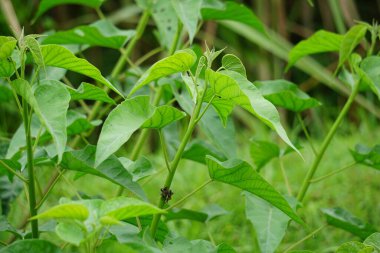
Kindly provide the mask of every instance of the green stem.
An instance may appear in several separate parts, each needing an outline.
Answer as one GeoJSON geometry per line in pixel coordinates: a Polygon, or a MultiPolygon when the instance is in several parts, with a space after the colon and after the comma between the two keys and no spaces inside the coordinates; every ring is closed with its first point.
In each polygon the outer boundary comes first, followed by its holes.
{"type": "MultiPolygon", "coordinates": [[[[174,158],[170,164],[170,171],[168,174],[163,188],[170,189],[176,170],[181,159],[184,151],[187,144],[190,139],[197,122],[198,117],[199,117],[205,92],[203,92],[198,98],[197,102],[190,120],[188,127],[184,136],[179,146],[174,158]]],[[[153,218],[151,225],[151,234],[154,239],[156,232],[159,220],[160,220],[162,214],[156,214],[153,218]]],[[[164,199],[161,197],[158,206],[159,208],[163,208],[166,203],[164,199]]]]}
{"type": "MultiPolygon", "coordinates": [[[[35,186],[35,181],[33,161],[33,149],[31,133],[30,126],[31,124],[29,116],[29,111],[28,106],[24,98],[22,101],[23,105],[23,116],[24,126],[26,139],[27,157],[28,181],[29,202],[30,214],[33,218],[33,216],[37,215],[36,201],[35,186]]],[[[39,238],[38,225],[38,220],[36,219],[31,221],[32,234],[32,238],[39,238]]]]}
{"type": "Polygon", "coordinates": [[[283,164],[282,157],[279,157],[279,161],[280,167],[284,180],[287,190],[289,195],[292,196],[293,194],[292,195],[292,190],[287,176],[286,171],[283,164]]]}
{"type": "Polygon", "coordinates": [[[288,252],[302,243],[307,240],[311,238],[316,234],[329,225],[325,224],[323,225],[306,236],[300,240],[293,244],[284,251],[284,253],[287,253],[288,252]]]}
{"type": "Polygon", "coordinates": [[[335,24],[337,29],[338,33],[343,34],[346,32],[346,28],[344,22],[343,15],[342,17],[341,9],[339,3],[339,1],[335,0],[329,0],[328,2],[330,7],[335,24]]]}
{"type": "Polygon", "coordinates": [[[338,128],[351,106],[354,101],[359,89],[359,85],[360,79],[355,85],[353,90],[344,106],[324,140],[321,149],[318,154],[315,158],[312,165],[303,181],[301,188],[297,197],[298,201],[302,202],[304,198],[311,183],[310,182],[318,168],[319,165],[328,147],[338,128]]]}
{"type": "Polygon", "coordinates": [[[308,141],[310,145],[315,156],[317,156],[317,152],[313,144],[312,140],[308,131],[301,116],[299,112],[297,112],[296,115],[299,122],[308,141]]]}
{"type": "Polygon", "coordinates": [[[185,201],[196,193],[202,189],[210,183],[212,182],[212,179],[209,179],[209,180],[205,182],[201,185],[185,196],[164,210],[170,210],[175,207],[179,205],[185,201]]]}
{"type": "Polygon", "coordinates": [[[327,178],[334,175],[339,173],[347,169],[352,167],[357,164],[357,162],[353,162],[353,163],[343,167],[344,168],[341,168],[337,170],[335,170],[325,175],[315,179],[311,180],[310,179],[310,183],[316,183],[322,181],[327,178]]]}
{"type": "Polygon", "coordinates": [[[158,131],[160,142],[162,149],[162,150],[164,157],[166,166],[169,172],[170,172],[169,157],[168,155],[166,142],[163,134],[161,129],[158,130],[158,131]]]}

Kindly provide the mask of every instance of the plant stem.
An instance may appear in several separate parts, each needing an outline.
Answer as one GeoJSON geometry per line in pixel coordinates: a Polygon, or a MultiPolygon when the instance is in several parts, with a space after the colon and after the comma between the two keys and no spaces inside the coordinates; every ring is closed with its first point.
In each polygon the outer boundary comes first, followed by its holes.
{"type": "Polygon", "coordinates": [[[344,21],[340,8],[339,1],[335,0],[329,0],[328,3],[330,7],[334,21],[338,33],[343,34],[346,32],[346,29],[344,21]]]}
{"type": "Polygon", "coordinates": [[[327,178],[334,175],[339,173],[347,169],[352,167],[358,163],[356,162],[354,162],[337,170],[335,170],[325,175],[315,179],[311,180],[310,179],[310,183],[316,183],[322,181],[327,178]]]}
{"type": "Polygon", "coordinates": [[[311,183],[310,182],[318,168],[319,165],[328,147],[338,128],[351,106],[354,101],[359,89],[359,85],[360,79],[355,85],[352,92],[349,97],[342,110],[335,121],[333,125],[330,129],[322,144],[321,149],[318,154],[315,158],[312,165],[303,181],[301,188],[297,197],[298,201],[302,202],[303,201],[309,187],[311,183]]]}
{"type": "Polygon", "coordinates": [[[309,239],[326,227],[329,225],[325,224],[323,225],[306,236],[300,240],[293,244],[284,251],[284,253],[287,253],[288,252],[299,245],[305,241],[309,239]]]}
{"type": "Polygon", "coordinates": [[[210,183],[212,182],[212,179],[209,179],[209,180],[205,182],[201,185],[185,196],[164,210],[170,210],[175,207],[179,205],[196,193],[202,189],[210,183]]]}
{"type": "MultiPolygon", "coordinates": [[[[184,136],[179,146],[174,158],[170,164],[170,171],[167,176],[164,186],[164,188],[170,189],[176,170],[181,159],[184,151],[187,144],[190,139],[197,122],[198,117],[200,113],[205,92],[205,90],[198,98],[197,102],[190,120],[188,127],[184,136]]],[[[154,239],[156,232],[159,220],[160,220],[161,214],[156,214],[153,218],[151,225],[151,234],[154,239]]],[[[166,203],[164,199],[161,197],[158,206],[159,208],[163,208],[166,203]]]]}
{"type": "Polygon", "coordinates": [[[313,144],[312,140],[308,131],[301,116],[299,112],[298,113],[297,111],[296,116],[300,124],[307,139],[310,145],[315,156],[317,156],[317,152],[313,144]]]}
{"type": "Polygon", "coordinates": [[[292,196],[293,194],[292,195],[292,190],[287,176],[286,171],[284,167],[283,160],[282,162],[282,157],[279,157],[279,161],[280,167],[284,180],[287,190],[289,195],[292,196]]]}
{"type": "MultiPolygon", "coordinates": [[[[29,111],[27,103],[24,98],[22,101],[23,109],[23,117],[25,133],[26,138],[27,158],[28,180],[29,203],[30,213],[31,217],[37,215],[36,201],[35,186],[35,181],[33,161],[33,149],[31,133],[30,127],[31,123],[29,116],[29,111]]],[[[36,219],[31,221],[32,234],[32,238],[39,238],[38,225],[38,220],[36,219]]]]}
{"type": "Polygon", "coordinates": [[[169,172],[170,172],[169,157],[168,155],[166,142],[161,129],[158,130],[158,131],[161,147],[162,145],[162,150],[164,157],[166,166],[169,172]]]}

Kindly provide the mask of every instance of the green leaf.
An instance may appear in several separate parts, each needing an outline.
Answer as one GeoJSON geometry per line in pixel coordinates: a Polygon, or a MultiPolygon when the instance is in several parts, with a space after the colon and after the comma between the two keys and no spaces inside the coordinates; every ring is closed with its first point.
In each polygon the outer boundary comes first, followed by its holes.
{"type": "Polygon", "coordinates": [[[232,185],[255,195],[263,199],[279,209],[291,218],[297,222],[303,224],[303,222],[291,207],[283,196],[278,192],[263,178],[246,162],[238,159],[231,159],[224,162],[221,162],[210,156],[206,156],[206,163],[209,170],[210,178],[216,181],[232,185]]]}
{"type": "Polygon", "coordinates": [[[0,36],[0,60],[4,60],[11,56],[14,49],[16,47],[17,41],[15,38],[8,36],[0,36]]]}
{"type": "Polygon", "coordinates": [[[157,62],[150,67],[142,76],[137,82],[133,89],[131,91],[129,95],[130,96],[143,86],[153,81],[163,77],[171,75],[176,73],[183,72],[189,70],[196,60],[196,54],[190,49],[185,49],[177,51],[172,55],[165,58],[157,62]]]}
{"type": "Polygon", "coordinates": [[[236,56],[232,54],[227,54],[223,56],[222,61],[222,66],[227,70],[234,71],[240,74],[245,77],[246,77],[246,70],[243,64],[240,59],[236,56]]]}
{"type": "Polygon", "coordinates": [[[151,204],[137,199],[125,197],[119,197],[114,199],[108,200],[104,202],[101,208],[101,212],[103,216],[107,216],[113,218],[117,220],[122,220],[130,218],[149,215],[161,213],[165,213],[165,211],[151,204]]]}
{"type": "Polygon", "coordinates": [[[335,227],[340,228],[360,237],[362,239],[364,239],[376,231],[373,226],[369,224],[364,222],[346,210],[341,208],[337,207],[335,208],[329,208],[321,209],[325,216],[328,224],[335,227]]]}
{"type": "Polygon", "coordinates": [[[150,5],[152,5],[152,9],[151,13],[156,25],[158,30],[155,34],[163,48],[170,49],[172,45],[176,35],[178,27],[178,20],[176,12],[170,0],[165,1],[155,1],[150,5]]]}
{"type": "Polygon", "coordinates": [[[320,53],[329,52],[339,51],[343,40],[344,35],[341,35],[323,30],[319,30],[311,36],[304,40],[300,42],[290,50],[288,57],[288,64],[286,68],[287,70],[291,67],[301,58],[308,55],[320,53]]]}
{"type": "Polygon", "coordinates": [[[380,171],[380,145],[375,145],[374,147],[370,148],[364,145],[360,144],[359,144],[355,146],[355,150],[350,150],[353,157],[356,162],[376,169],[380,171]]]}
{"type": "Polygon", "coordinates": [[[253,28],[261,33],[265,34],[265,29],[262,23],[252,11],[243,4],[241,4],[231,1],[227,1],[225,4],[223,9],[211,8],[205,8],[201,10],[202,18],[205,20],[230,20],[242,23],[247,25],[253,28]]]}
{"type": "Polygon", "coordinates": [[[278,158],[280,155],[280,151],[279,147],[275,144],[270,142],[264,141],[251,141],[250,150],[250,154],[253,161],[258,171],[274,158],[278,158]]]}
{"type": "Polygon", "coordinates": [[[21,171],[21,165],[19,162],[9,159],[0,159],[0,176],[7,175],[10,180],[12,180],[14,176],[14,174],[8,171],[9,167],[11,169],[14,171],[21,171]]]}
{"type": "Polygon", "coordinates": [[[377,233],[374,233],[369,236],[364,240],[364,244],[368,246],[371,246],[376,249],[376,250],[380,252],[380,234],[379,232],[375,232],[377,233]]]}
{"type": "Polygon", "coordinates": [[[80,86],[76,89],[70,88],[72,87],[67,87],[68,91],[70,92],[71,100],[90,100],[101,101],[107,103],[109,103],[114,105],[116,104],[114,100],[108,96],[108,94],[102,89],[91,84],[84,82],[82,82],[80,86]]]}
{"type": "Polygon", "coordinates": [[[146,197],[143,191],[139,185],[133,179],[132,175],[125,169],[123,165],[115,156],[111,156],[102,162],[99,166],[95,167],[94,164],[96,148],[95,146],[87,145],[84,149],[65,152],[62,159],[61,166],[66,169],[81,172],[98,176],[104,178],[129,190],[134,193],[141,198],[146,199],[146,197]]]}
{"type": "Polygon", "coordinates": [[[185,117],[187,115],[184,112],[179,110],[174,107],[168,105],[165,105],[157,107],[154,113],[151,118],[150,118],[140,127],[145,128],[155,128],[160,129],[168,125],[185,117]]]}
{"type": "Polygon", "coordinates": [[[183,209],[175,208],[171,210],[165,215],[166,221],[180,220],[185,219],[195,221],[202,222],[202,223],[206,221],[208,216],[207,214],[202,212],[187,209],[183,209]]]}
{"type": "Polygon", "coordinates": [[[198,21],[200,17],[200,11],[202,4],[203,0],[171,0],[171,2],[176,12],[178,17],[181,21],[188,32],[189,34],[189,41],[191,45],[195,36],[197,29],[198,21]]]}
{"type": "Polygon", "coordinates": [[[337,249],[335,253],[366,253],[366,251],[363,252],[362,250],[366,248],[366,247],[363,243],[354,241],[350,242],[348,242],[343,244],[337,249]]]}
{"type": "Polygon", "coordinates": [[[207,163],[205,159],[207,155],[211,155],[219,160],[225,160],[227,159],[225,155],[217,149],[211,145],[200,139],[195,139],[187,145],[185,150],[182,156],[182,158],[195,161],[203,164],[207,163]]]}
{"type": "Polygon", "coordinates": [[[341,43],[340,49],[339,52],[339,58],[338,69],[342,66],[345,61],[348,60],[351,54],[364,37],[368,29],[368,25],[364,24],[358,24],[352,27],[351,27],[349,31],[345,34],[341,43]]]}
{"type": "Polygon", "coordinates": [[[69,50],[62,46],[58,45],[42,45],[41,50],[44,60],[45,66],[50,66],[57,67],[65,69],[76,72],[94,79],[105,85],[114,91],[118,94],[123,97],[123,96],[107,79],[103,77],[100,71],[93,65],[84,59],[78,58],[69,50]]]}
{"type": "Polygon", "coordinates": [[[234,103],[240,106],[255,116],[268,126],[277,132],[281,139],[300,154],[296,147],[292,144],[287,135],[285,129],[281,126],[280,117],[274,105],[264,98],[256,87],[243,76],[236,72],[230,71],[216,72],[210,69],[206,69],[206,79],[209,83],[215,94],[221,98],[234,103]]]}
{"type": "Polygon", "coordinates": [[[66,4],[75,4],[82,5],[90,7],[95,8],[95,9],[100,7],[104,1],[105,0],[42,0],[39,5],[37,12],[35,15],[33,20],[34,20],[38,19],[41,15],[50,9],[56,6],[66,4]]]}
{"type": "Polygon", "coordinates": [[[24,38],[24,39],[26,47],[29,48],[35,63],[40,67],[44,68],[44,60],[41,51],[40,45],[33,35],[29,35],[24,38]]]}
{"type": "Polygon", "coordinates": [[[23,236],[21,232],[20,230],[20,232],[10,224],[5,216],[0,216],[0,232],[8,232],[13,234],[18,237],[22,238],[23,236]]]}
{"type": "Polygon", "coordinates": [[[154,108],[150,105],[148,96],[138,96],[131,99],[127,99],[110,112],[106,120],[105,121],[100,134],[97,146],[95,164],[97,166],[103,162],[108,157],[115,152],[126,142],[127,142],[131,135],[145,123],[154,113],[154,108]]]}
{"type": "Polygon", "coordinates": [[[80,244],[84,239],[84,234],[81,227],[77,224],[73,222],[60,222],[55,228],[55,232],[60,239],[64,241],[74,245],[79,246],[80,244]]]}
{"type": "Polygon", "coordinates": [[[123,47],[135,34],[135,30],[121,30],[114,26],[110,21],[105,20],[101,20],[92,24],[83,26],[76,27],[70,30],[57,32],[45,38],[42,44],[73,44],[93,46],[98,46],[111,48],[115,49],[119,49],[123,47]]]}
{"type": "Polygon", "coordinates": [[[295,112],[299,112],[315,107],[322,105],[318,100],[312,98],[307,94],[300,90],[295,84],[285,80],[274,80],[272,81],[259,81],[254,83],[259,89],[263,96],[272,103],[277,106],[283,107],[287,109],[295,112]]]}
{"type": "Polygon", "coordinates": [[[145,157],[141,157],[139,158],[135,161],[130,160],[124,157],[119,157],[118,159],[122,164],[125,169],[132,175],[134,183],[141,179],[154,174],[156,171],[153,167],[152,163],[146,158],[145,157]]]}
{"type": "Polygon", "coordinates": [[[0,77],[7,78],[12,76],[14,72],[14,67],[12,63],[12,60],[8,61],[8,59],[0,59],[0,77]]]}
{"type": "Polygon", "coordinates": [[[0,248],[0,253],[18,253],[31,252],[56,253],[60,253],[62,252],[59,247],[56,246],[50,242],[45,240],[31,239],[25,239],[27,240],[23,240],[17,241],[8,246],[1,249],[0,248]]]}
{"type": "Polygon", "coordinates": [[[40,219],[74,219],[83,221],[87,219],[89,216],[89,212],[86,206],[82,204],[76,203],[64,203],[66,204],[61,204],[53,207],[44,212],[30,218],[31,220],[40,219]]]}
{"type": "Polygon", "coordinates": [[[369,56],[371,57],[367,57],[361,62],[360,67],[366,74],[368,76],[369,80],[368,84],[372,90],[378,97],[379,101],[380,99],[380,57],[378,56],[369,56]]]}
{"type": "Polygon", "coordinates": [[[61,82],[54,80],[43,80],[38,84],[33,92],[29,83],[22,79],[17,79],[12,82],[12,85],[17,93],[26,100],[33,109],[40,121],[51,135],[55,144],[58,156],[58,160],[60,161],[66,146],[67,137],[66,128],[66,115],[69,105],[70,97],[69,93],[61,82]]]}
{"type": "MultiPolygon", "coordinates": [[[[273,253],[277,248],[285,235],[290,219],[287,215],[267,202],[249,193],[245,193],[246,201],[246,215],[253,225],[257,234],[259,245],[262,253],[273,253]]],[[[288,199],[293,202],[289,202],[293,209],[295,207],[296,199],[288,199]]]]}

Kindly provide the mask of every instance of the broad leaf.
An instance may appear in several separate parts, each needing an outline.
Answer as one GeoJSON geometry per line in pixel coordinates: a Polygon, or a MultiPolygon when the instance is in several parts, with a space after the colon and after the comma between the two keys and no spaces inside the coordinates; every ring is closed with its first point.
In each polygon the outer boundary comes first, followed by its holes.
{"type": "Polygon", "coordinates": [[[51,135],[55,144],[59,160],[60,161],[65,148],[67,139],[66,128],[66,115],[69,105],[70,97],[69,93],[61,82],[54,80],[42,80],[37,86],[33,93],[32,89],[28,82],[22,79],[18,79],[12,82],[12,85],[18,94],[25,99],[32,108],[38,117],[40,121],[51,135]]]}
{"type": "Polygon", "coordinates": [[[44,13],[50,9],[56,6],[66,4],[75,4],[82,5],[94,8],[99,8],[105,0],[42,0],[39,5],[37,12],[35,15],[34,20],[38,18],[44,13]]]}
{"type": "Polygon", "coordinates": [[[105,102],[105,103],[116,104],[114,100],[108,96],[108,94],[102,89],[91,84],[84,82],[76,89],[74,89],[70,87],[67,87],[68,91],[69,91],[71,96],[71,100],[93,100],[105,102]]]}
{"type": "MultiPolygon", "coordinates": [[[[246,215],[253,225],[255,229],[257,236],[260,248],[262,253],[273,253],[277,248],[285,235],[290,219],[287,215],[267,202],[249,193],[245,193],[246,205],[246,215]]],[[[292,208],[295,208],[296,199],[291,199],[289,198],[292,208]]]]}
{"type": "Polygon", "coordinates": [[[105,47],[117,49],[122,48],[134,35],[136,33],[132,30],[121,30],[116,27],[110,22],[106,20],[100,20],[90,25],[82,26],[77,27],[70,30],[57,32],[51,35],[44,39],[43,44],[74,44],[105,47]]]}
{"type": "Polygon", "coordinates": [[[119,161],[121,162],[123,166],[132,176],[134,182],[136,182],[141,179],[154,174],[156,171],[153,167],[152,163],[146,158],[145,157],[141,157],[135,161],[132,161],[127,158],[123,157],[118,157],[119,161]]]}
{"type": "Polygon", "coordinates": [[[73,222],[60,222],[55,228],[55,232],[60,239],[71,244],[73,244],[77,246],[84,240],[84,234],[81,227],[77,224],[73,222]]]}
{"type": "Polygon", "coordinates": [[[15,242],[8,246],[1,249],[0,248],[0,253],[14,253],[33,252],[56,253],[62,253],[61,249],[50,242],[45,240],[33,239],[28,239],[26,240],[20,240],[15,242]]]}
{"type": "Polygon", "coordinates": [[[280,151],[279,147],[275,144],[270,142],[264,141],[252,141],[250,147],[250,154],[253,161],[258,171],[263,167],[270,161],[275,158],[278,158],[280,155],[280,151]]]}
{"type": "Polygon", "coordinates": [[[146,121],[141,127],[144,128],[153,128],[160,129],[168,125],[185,117],[187,115],[184,112],[179,110],[174,107],[167,105],[162,105],[164,106],[157,107],[154,113],[151,118],[146,121]]]}
{"type": "Polygon", "coordinates": [[[41,213],[31,218],[32,220],[37,219],[75,219],[83,221],[87,219],[89,215],[89,212],[86,206],[82,204],[76,203],[68,203],[64,204],[61,204],[53,207],[44,212],[41,213]]]}
{"type": "Polygon", "coordinates": [[[161,213],[165,213],[165,211],[151,204],[137,199],[124,197],[118,197],[118,198],[110,200],[105,201],[101,207],[101,211],[102,215],[113,218],[117,220],[122,220],[134,217],[144,216],[149,215],[161,213]]]}
{"type": "Polygon", "coordinates": [[[240,59],[236,56],[232,54],[227,54],[223,56],[222,61],[222,66],[227,70],[234,71],[240,74],[245,77],[246,77],[246,70],[243,64],[240,59]]]}
{"type": "Polygon", "coordinates": [[[364,24],[358,24],[352,27],[351,27],[349,31],[345,34],[341,43],[340,49],[339,52],[339,59],[338,68],[340,68],[346,60],[348,60],[351,54],[364,37],[368,29],[368,26],[364,24]]]}
{"type": "Polygon", "coordinates": [[[377,95],[380,101],[380,57],[378,56],[369,56],[371,57],[367,57],[361,62],[360,66],[360,70],[361,69],[365,72],[369,79],[368,83],[373,92],[377,95]]]}
{"type": "Polygon", "coordinates": [[[376,145],[372,148],[370,148],[364,145],[359,144],[355,146],[355,150],[351,150],[351,154],[357,163],[358,163],[380,170],[380,145],[376,145]]]}
{"type": "Polygon", "coordinates": [[[272,104],[262,96],[259,90],[243,76],[236,72],[230,71],[217,72],[207,69],[206,74],[206,78],[214,92],[218,96],[230,102],[230,101],[240,106],[255,116],[268,126],[277,132],[280,137],[291,147],[299,153],[296,147],[292,144],[287,135],[285,129],[281,126],[280,117],[274,105],[272,104]]]}
{"type": "Polygon", "coordinates": [[[240,4],[233,1],[227,1],[223,9],[215,8],[205,8],[201,10],[202,18],[205,20],[230,20],[239,22],[247,25],[260,32],[261,33],[265,33],[264,25],[262,23],[252,11],[243,4],[240,4]]]}
{"type": "Polygon", "coordinates": [[[322,211],[325,215],[328,224],[335,227],[340,228],[360,237],[362,239],[364,239],[376,231],[373,226],[369,224],[364,222],[346,210],[338,207],[336,208],[322,209],[322,211]]]}
{"type": "Polygon", "coordinates": [[[16,47],[17,41],[15,38],[8,36],[0,36],[0,60],[4,60],[10,56],[11,56],[14,49],[16,47]]]}
{"type": "Polygon", "coordinates": [[[143,86],[153,81],[163,77],[171,75],[176,73],[183,72],[189,70],[196,60],[196,54],[190,49],[183,49],[185,50],[180,50],[176,52],[176,53],[157,62],[150,67],[137,82],[133,89],[131,91],[129,95],[130,96],[143,86]]]}
{"type": "Polygon", "coordinates": [[[171,2],[176,12],[178,17],[181,21],[188,32],[189,34],[189,39],[191,45],[195,36],[197,29],[198,21],[200,17],[200,11],[202,4],[203,0],[171,0],[171,2]]]}
{"type": "Polygon", "coordinates": [[[207,163],[205,159],[207,155],[211,155],[219,160],[225,160],[227,159],[225,155],[221,152],[211,145],[200,139],[196,139],[188,144],[182,156],[182,158],[195,161],[203,164],[207,163]]]}
{"type": "Polygon", "coordinates": [[[304,40],[300,42],[294,47],[289,51],[287,70],[291,67],[301,58],[308,55],[320,53],[329,52],[339,51],[340,49],[343,38],[343,35],[341,35],[323,30],[319,30],[311,36],[304,40]]]}
{"type": "Polygon", "coordinates": [[[221,162],[211,156],[207,156],[206,161],[209,171],[210,178],[216,181],[232,185],[255,195],[263,199],[279,209],[298,223],[303,223],[303,222],[291,207],[283,196],[278,192],[263,178],[247,163],[241,160],[235,159],[231,159],[224,162],[221,162]]]}
{"type": "Polygon", "coordinates": [[[69,50],[62,46],[58,45],[41,45],[41,50],[44,60],[45,66],[50,66],[57,67],[65,69],[79,73],[94,79],[105,85],[114,91],[118,94],[123,97],[123,96],[107,79],[103,77],[100,71],[93,65],[84,59],[78,58],[69,50]]]}
{"type": "Polygon", "coordinates": [[[106,179],[127,189],[131,191],[141,198],[145,199],[146,197],[144,193],[139,184],[135,183],[131,174],[125,169],[123,165],[115,156],[111,156],[102,162],[99,166],[95,167],[94,164],[96,148],[95,146],[90,146],[90,145],[81,150],[65,152],[61,164],[62,167],[68,170],[72,170],[89,174],[95,175],[106,179]]]}
{"type": "Polygon", "coordinates": [[[115,152],[126,142],[127,142],[131,135],[145,123],[154,113],[154,108],[150,105],[148,96],[139,96],[134,98],[126,100],[120,104],[113,110],[109,114],[105,121],[99,137],[96,153],[95,166],[97,166],[102,163],[105,159],[115,152]]]}
{"type": "Polygon", "coordinates": [[[295,84],[285,80],[275,80],[271,81],[261,81],[255,82],[263,96],[272,103],[277,106],[283,107],[287,109],[295,112],[299,112],[315,107],[319,106],[321,103],[317,100],[311,97],[299,89],[295,84]]]}

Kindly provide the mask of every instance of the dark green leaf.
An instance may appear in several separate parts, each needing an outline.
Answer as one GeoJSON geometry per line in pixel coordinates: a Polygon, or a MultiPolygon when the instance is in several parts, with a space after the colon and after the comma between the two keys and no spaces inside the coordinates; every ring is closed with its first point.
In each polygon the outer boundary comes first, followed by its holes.
{"type": "Polygon", "coordinates": [[[208,155],[215,157],[219,160],[225,160],[227,159],[223,153],[222,153],[211,145],[200,139],[196,139],[188,144],[182,156],[182,158],[195,161],[201,163],[205,164],[205,157],[208,155]]]}
{"type": "Polygon", "coordinates": [[[355,150],[351,150],[351,154],[357,163],[363,164],[370,167],[380,170],[380,145],[376,145],[372,148],[370,148],[364,145],[359,144],[355,146],[355,150]]]}
{"type": "Polygon", "coordinates": [[[360,67],[366,74],[369,79],[368,84],[374,93],[377,95],[379,100],[380,100],[380,57],[378,56],[369,56],[371,57],[367,57],[361,62],[360,67]]]}
{"type": "Polygon", "coordinates": [[[75,89],[68,87],[67,88],[70,93],[71,97],[71,100],[93,100],[105,102],[105,103],[116,104],[114,100],[110,98],[106,92],[102,89],[91,84],[84,82],[76,89],[75,89]]]}
{"type": "Polygon", "coordinates": [[[0,253],[20,253],[31,252],[35,253],[39,252],[48,253],[60,253],[62,252],[59,247],[55,246],[55,245],[48,241],[35,239],[30,239],[26,240],[22,240],[18,241],[0,250],[0,253]]]}
{"type": "Polygon", "coordinates": [[[0,159],[0,176],[7,175],[10,180],[12,180],[14,176],[10,171],[10,169],[11,169],[18,172],[21,171],[21,165],[19,162],[9,159],[0,159]]]}
{"type": "Polygon", "coordinates": [[[3,102],[8,102],[12,100],[13,99],[13,95],[11,89],[5,86],[1,85],[0,86],[0,103],[3,102]]]}

